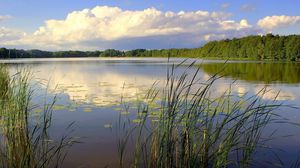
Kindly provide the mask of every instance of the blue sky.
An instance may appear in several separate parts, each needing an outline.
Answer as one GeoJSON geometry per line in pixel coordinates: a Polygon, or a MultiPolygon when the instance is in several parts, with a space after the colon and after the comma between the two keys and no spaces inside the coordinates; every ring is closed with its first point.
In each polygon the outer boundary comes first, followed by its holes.
{"type": "Polygon", "coordinates": [[[254,34],[264,34],[269,32],[287,35],[290,34],[300,34],[300,10],[299,12],[300,1],[290,0],[255,0],[251,1],[215,0],[190,0],[186,1],[162,0],[76,0],[28,0],[24,1],[16,0],[1,0],[0,5],[0,46],[23,48],[36,48],[52,50],[73,49],[91,50],[98,49],[115,48],[125,50],[135,48],[197,47],[208,41],[226,38],[239,37],[254,34]],[[110,20],[103,22],[103,16],[93,14],[102,11],[108,13],[114,10],[118,11],[112,15],[104,16],[110,20]],[[82,21],[82,26],[75,29],[74,31],[72,23],[76,27],[81,22],[76,22],[76,17],[80,18],[88,13],[88,19],[82,21]],[[66,17],[75,11],[81,13],[68,20],[66,17]],[[131,25],[127,25],[135,16],[139,19],[131,25]],[[196,14],[197,11],[205,11],[209,14],[196,14]],[[115,23],[120,20],[124,23],[120,26],[115,23]],[[111,37],[104,33],[104,29],[113,36],[111,37]],[[184,44],[180,44],[173,41],[184,41],[184,44]],[[148,9],[153,9],[156,11],[144,11],[148,9]],[[95,8],[98,7],[108,6],[108,8],[95,8]],[[201,25],[206,28],[203,29],[199,26],[192,25],[201,25]],[[55,21],[48,25],[49,20],[55,21]],[[174,13],[170,16],[166,12],[174,13]],[[210,27],[205,25],[213,26],[210,32],[210,27]],[[213,14],[218,12],[218,17],[213,14]],[[185,11],[184,15],[179,11],[185,11]],[[117,29],[118,25],[122,31],[117,29]],[[83,11],[85,9],[90,11],[83,11]]]}

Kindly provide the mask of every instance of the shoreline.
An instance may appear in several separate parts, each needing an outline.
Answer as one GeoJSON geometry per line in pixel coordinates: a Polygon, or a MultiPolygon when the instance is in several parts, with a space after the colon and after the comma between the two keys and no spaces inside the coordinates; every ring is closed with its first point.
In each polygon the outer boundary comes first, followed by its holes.
{"type": "MultiPolygon", "coordinates": [[[[49,62],[56,61],[75,61],[104,60],[121,60],[119,61],[126,60],[147,60],[164,59],[168,59],[168,57],[128,57],[124,56],[116,57],[98,57],[94,56],[96,57],[53,57],[33,58],[11,58],[7,59],[0,58],[0,63],[9,63],[28,62],[32,62],[30,61],[36,62],[40,62],[45,61],[49,62]]],[[[180,59],[195,60],[216,61],[220,61],[224,62],[228,61],[239,62],[255,62],[260,63],[258,62],[277,63],[300,63],[300,61],[280,60],[274,60],[268,59],[262,60],[243,58],[244,59],[238,58],[229,58],[225,59],[217,57],[170,57],[169,59],[173,60],[180,59]]]]}

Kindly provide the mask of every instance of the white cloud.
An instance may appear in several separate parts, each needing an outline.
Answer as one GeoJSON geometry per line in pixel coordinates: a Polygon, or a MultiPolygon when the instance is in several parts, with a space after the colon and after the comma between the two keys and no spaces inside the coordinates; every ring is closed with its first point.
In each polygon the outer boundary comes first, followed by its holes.
{"type": "Polygon", "coordinates": [[[254,90],[254,92],[255,94],[263,99],[268,100],[294,100],[298,97],[294,93],[287,90],[279,90],[278,88],[274,87],[270,87],[270,86],[266,88],[263,86],[257,86],[254,90]]]}
{"type": "Polygon", "coordinates": [[[247,20],[235,21],[230,19],[231,13],[221,12],[195,11],[165,12],[150,7],[144,10],[123,10],[117,7],[99,6],[91,9],[86,9],[69,13],[64,20],[47,20],[44,25],[40,27],[32,34],[26,36],[20,40],[11,42],[10,44],[32,46],[36,48],[49,49],[102,49],[107,48],[128,49],[141,47],[146,48],[186,47],[195,47],[201,45],[204,41],[213,39],[237,37],[252,34],[257,34],[259,30],[249,24],[247,20]],[[172,45],[175,40],[176,44],[172,45]],[[178,41],[182,42],[179,45],[178,41]]]}
{"type": "Polygon", "coordinates": [[[19,40],[26,36],[27,35],[23,32],[17,30],[11,29],[4,27],[0,27],[0,41],[1,43],[5,43],[7,44],[11,42],[14,43],[15,40],[19,40]]]}
{"type": "MultiPolygon", "coordinates": [[[[246,18],[239,21],[231,19],[232,14],[227,12],[189,11],[184,11],[176,12],[168,11],[164,12],[154,8],[149,8],[142,10],[124,10],[117,7],[97,6],[90,9],[85,9],[78,11],[74,11],[66,15],[65,19],[59,20],[53,19],[45,21],[45,24],[39,27],[34,33],[30,34],[18,30],[0,26],[0,41],[2,46],[21,48],[35,48],[47,50],[89,50],[113,48],[120,49],[147,48],[168,48],[197,47],[206,42],[206,41],[245,36],[249,35],[262,34],[269,32],[277,28],[292,25],[300,22],[300,16],[268,16],[259,20],[256,25],[251,25],[246,18]]],[[[0,16],[0,21],[11,18],[9,15],[0,16]]],[[[249,9],[252,5],[245,5],[240,8],[249,9]]],[[[229,4],[224,4],[225,8],[229,4]]]]}
{"type": "Polygon", "coordinates": [[[300,22],[300,16],[290,16],[283,15],[279,16],[268,16],[264,18],[259,20],[257,23],[258,26],[266,30],[272,30],[280,27],[284,27],[295,24],[300,22]]]}
{"type": "Polygon", "coordinates": [[[76,11],[69,14],[68,15],[65,20],[47,20],[45,26],[39,28],[34,34],[36,37],[49,39],[49,37],[56,42],[63,42],[67,39],[68,42],[75,42],[96,39],[105,40],[109,41],[123,38],[140,37],[163,35],[168,35],[186,33],[200,33],[206,31],[213,26],[217,28],[226,30],[229,29],[239,29],[244,27],[234,22],[228,22],[224,19],[228,18],[228,13],[219,13],[215,12],[211,13],[205,11],[187,12],[181,11],[177,13],[171,12],[163,12],[154,8],[150,8],[139,11],[131,11],[125,10],[115,7],[99,6],[92,9],[85,9],[81,11],[76,11]]]}
{"type": "MultiPolygon", "coordinates": [[[[120,101],[121,95],[123,98],[123,102],[132,101],[137,100],[138,97],[142,99],[147,92],[147,88],[151,87],[155,81],[161,81],[156,85],[158,89],[164,85],[162,84],[166,78],[163,74],[159,75],[155,74],[151,75],[147,74],[143,74],[143,72],[137,73],[134,71],[103,71],[99,72],[97,66],[89,67],[95,70],[89,72],[79,67],[71,65],[55,66],[49,66],[47,67],[49,71],[42,70],[40,66],[32,67],[32,72],[35,72],[34,76],[42,81],[49,81],[44,85],[49,91],[53,91],[55,93],[64,93],[68,95],[70,99],[78,103],[92,103],[99,106],[110,106],[120,101]],[[50,79],[47,78],[50,76],[50,79]]],[[[114,69],[113,67],[110,68],[114,69]]]]}
{"type": "MultiPolygon", "coordinates": [[[[26,33],[18,30],[5,27],[0,25],[0,48],[3,44],[10,45],[8,44],[13,44],[17,41],[15,40],[19,40],[26,36],[26,33]]],[[[8,15],[0,15],[0,22],[9,19],[13,18],[12,17],[8,15]]]]}
{"type": "Polygon", "coordinates": [[[0,21],[6,20],[11,18],[11,16],[7,15],[0,15],[0,21]]]}

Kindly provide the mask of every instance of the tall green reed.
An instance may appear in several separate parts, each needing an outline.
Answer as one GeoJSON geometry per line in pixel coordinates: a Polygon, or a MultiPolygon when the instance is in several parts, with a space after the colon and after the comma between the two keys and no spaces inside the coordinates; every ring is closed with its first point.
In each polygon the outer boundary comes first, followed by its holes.
{"type": "Polygon", "coordinates": [[[4,65],[0,65],[0,85],[1,89],[0,96],[0,154],[0,167],[7,168],[5,167],[20,168],[34,168],[61,167],[66,155],[66,148],[71,146],[73,143],[72,139],[67,136],[63,136],[59,141],[53,141],[50,137],[48,131],[51,125],[53,108],[52,108],[56,101],[55,97],[51,104],[45,104],[43,111],[37,118],[33,111],[34,107],[32,104],[31,99],[33,94],[33,90],[29,83],[31,79],[31,73],[26,70],[22,70],[11,76],[9,74],[6,67],[4,65]]]}
{"type": "Polygon", "coordinates": [[[223,94],[216,96],[212,94],[216,91],[215,83],[220,77],[216,74],[206,81],[202,81],[199,75],[199,69],[192,71],[195,63],[193,63],[183,72],[177,72],[176,70],[179,65],[174,65],[168,70],[167,79],[163,88],[157,88],[153,86],[145,97],[145,100],[141,101],[138,109],[138,113],[140,117],[140,123],[131,125],[126,118],[124,123],[119,119],[122,126],[123,134],[125,129],[126,131],[118,146],[120,156],[120,167],[126,167],[124,159],[124,154],[128,148],[130,136],[134,138],[134,154],[130,155],[132,160],[128,161],[132,167],[174,167],[178,168],[193,167],[250,167],[256,164],[254,157],[255,152],[265,144],[266,140],[262,135],[266,127],[281,118],[274,112],[277,108],[284,106],[276,101],[276,97],[271,101],[264,101],[262,96],[268,92],[267,88],[264,88],[255,95],[251,96],[245,95],[241,97],[233,94],[230,87],[223,94]],[[159,103],[159,108],[152,108],[152,103],[159,103]]]}

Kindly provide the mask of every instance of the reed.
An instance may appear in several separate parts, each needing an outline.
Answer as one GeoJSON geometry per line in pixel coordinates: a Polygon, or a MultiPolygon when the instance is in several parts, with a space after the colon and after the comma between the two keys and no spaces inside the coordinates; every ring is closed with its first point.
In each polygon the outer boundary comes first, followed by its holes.
{"type": "Polygon", "coordinates": [[[7,168],[7,167],[18,168],[29,168],[38,167],[42,168],[53,167],[60,167],[66,156],[66,148],[72,145],[71,139],[67,136],[63,136],[59,141],[55,141],[50,138],[48,131],[51,125],[52,115],[52,108],[55,103],[55,99],[49,104],[45,104],[43,112],[38,117],[34,117],[33,108],[31,100],[33,93],[33,91],[29,84],[31,77],[30,71],[25,70],[21,70],[11,77],[8,73],[7,69],[4,65],[0,65],[0,123],[0,167],[7,168]]]}
{"type": "Polygon", "coordinates": [[[211,76],[211,78],[204,82],[199,79],[199,68],[195,71],[190,71],[195,67],[193,62],[184,72],[176,72],[177,65],[173,65],[168,71],[167,80],[162,88],[152,87],[146,96],[144,101],[141,101],[138,110],[140,122],[136,123],[129,123],[127,118],[124,120],[122,129],[127,128],[124,138],[120,140],[119,148],[122,156],[120,162],[120,167],[125,167],[124,157],[125,149],[129,149],[129,136],[134,137],[134,153],[129,161],[131,167],[140,167],[161,168],[170,167],[181,168],[190,167],[212,167],[216,168],[227,167],[250,167],[258,164],[255,160],[254,154],[258,149],[263,148],[266,141],[262,134],[266,127],[280,119],[275,110],[284,106],[276,101],[276,97],[271,101],[266,101],[262,99],[263,95],[268,92],[267,88],[263,88],[260,92],[255,95],[250,97],[247,95],[241,97],[233,94],[230,87],[223,94],[216,96],[212,94],[218,88],[214,88],[215,81],[220,78],[218,74],[211,76]],[[153,103],[159,103],[159,108],[154,108],[151,107],[153,103]]]}

